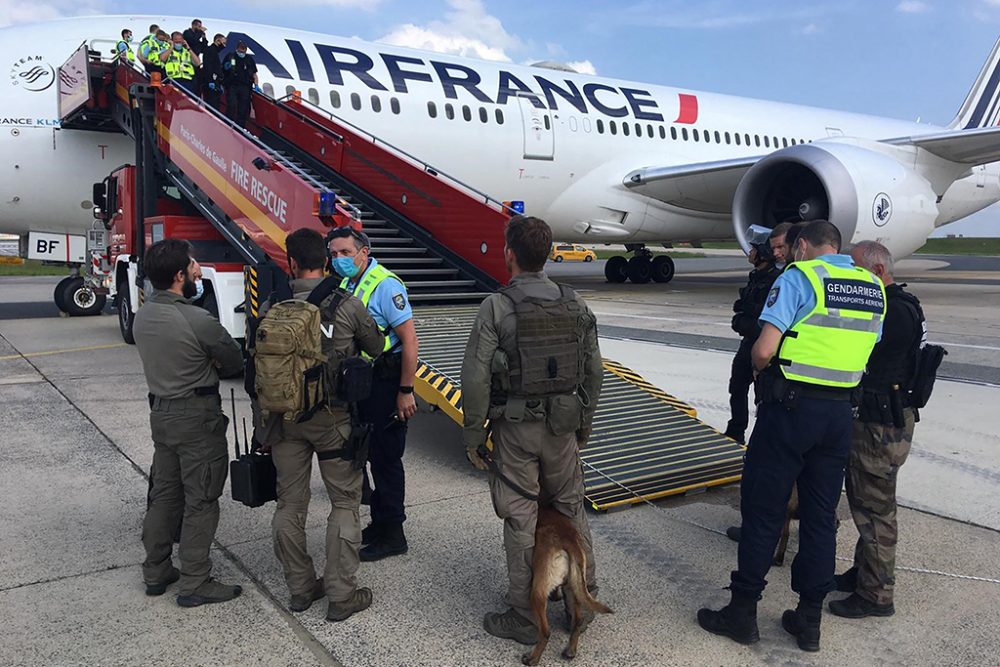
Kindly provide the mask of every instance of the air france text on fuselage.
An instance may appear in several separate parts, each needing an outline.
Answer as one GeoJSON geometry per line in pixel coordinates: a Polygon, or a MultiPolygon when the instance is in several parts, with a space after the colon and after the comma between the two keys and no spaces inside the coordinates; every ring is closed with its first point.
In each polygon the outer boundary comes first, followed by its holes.
{"type": "MultiPolygon", "coordinates": [[[[537,109],[558,110],[562,107],[571,108],[582,114],[595,113],[614,118],[631,116],[637,120],[660,122],[665,120],[650,92],[636,88],[616,87],[598,82],[578,83],[567,77],[557,81],[539,74],[532,74],[530,82],[504,69],[499,69],[497,87],[487,87],[478,71],[464,64],[386,53],[378,54],[388,74],[388,80],[373,73],[376,68],[376,61],[367,53],[351,48],[318,43],[313,46],[323,64],[329,85],[344,86],[346,77],[351,77],[372,91],[408,94],[412,87],[429,84],[439,86],[446,99],[459,100],[459,91],[477,101],[486,104],[507,105],[511,97],[525,97],[537,109]]],[[[257,65],[268,69],[278,79],[295,79],[286,67],[265,47],[244,33],[230,32],[227,39],[231,45],[244,40],[253,52],[257,65]]],[[[300,81],[315,82],[316,76],[302,42],[286,38],[300,81]]]]}

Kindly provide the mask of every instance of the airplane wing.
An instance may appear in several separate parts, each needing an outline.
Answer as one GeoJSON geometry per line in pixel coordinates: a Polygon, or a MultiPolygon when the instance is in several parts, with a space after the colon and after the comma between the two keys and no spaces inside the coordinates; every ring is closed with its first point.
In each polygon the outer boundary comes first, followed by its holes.
{"type": "Polygon", "coordinates": [[[623,183],[628,189],[678,207],[710,213],[729,214],[732,209],[733,196],[740,181],[745,174],[762,156],[753,156],[744,158],[664,167],[647,167],[636,170],[626,176],[623,183]]]}
{"type": "Polygon", "coordinates": [[[1000,160],[1000,127],[989,127],[978,129],[946,131],[932,134],[903,137],[885,140],[884,143],[902,146],[916,146],[944,159],[957,163],[973,166],[1000,160]]]}

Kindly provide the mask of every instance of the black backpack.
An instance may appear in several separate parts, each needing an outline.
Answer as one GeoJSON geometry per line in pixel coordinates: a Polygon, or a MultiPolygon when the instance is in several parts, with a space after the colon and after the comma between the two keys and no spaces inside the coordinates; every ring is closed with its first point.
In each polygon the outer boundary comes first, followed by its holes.
{"type": "MultiPolygon", "coordinates": [[[[925,343],[923,335],[916,343],[917,348],[914,355],[915,361],[915,366],[908,392],[908,403],[912,408],[920,409],[926,406],[932,393],[936,379],[938,370],[944,357],[948,354],[946,349],[939,345],[925,343]]],[[[925,325],[925,318],[919,301],[917,297],[903,290],[900,295],[903,301],[912,311],[918,324],[922,327],[925,325]]]]}

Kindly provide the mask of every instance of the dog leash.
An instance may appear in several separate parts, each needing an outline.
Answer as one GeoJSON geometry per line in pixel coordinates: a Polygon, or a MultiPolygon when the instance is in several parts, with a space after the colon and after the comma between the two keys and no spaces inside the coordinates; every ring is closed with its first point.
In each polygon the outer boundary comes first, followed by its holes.
{"type": "Polygon", "coordinates": [[[503,481],[507,486],[524,498],[532,502],[539,502],[539,495],[532,494],[521,487],[503,473],[493,458],[492,454],[485,444],[478,447],[476,453],[487,465],[490,471],[503,481]]]}
{"type": "MultiPolygon", "coordinates": [[[[727,537],[725,532],[682,517],[674,516],[661,507],[652,502],[637,492],[588,463],[581,458],[581,463],[593,472],[621,488],[645,504],[650,506],[659,511],[665,516],[671,520],[689,525],[719,535],[727,537]]],[[[954,573],[930,569],[897,565],[895,569],[899,571],[945,577],[963,580],[975,581],[1000,585],[1000,579],[954,573]]],[[[853,559],[836,556],[836,560],[853,563],[853,559]]]]}

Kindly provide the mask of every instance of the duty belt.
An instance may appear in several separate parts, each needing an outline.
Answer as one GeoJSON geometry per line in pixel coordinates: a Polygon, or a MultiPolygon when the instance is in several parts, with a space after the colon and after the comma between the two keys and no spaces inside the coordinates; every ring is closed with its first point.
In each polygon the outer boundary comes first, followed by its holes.
{"type": "MultiPolygon", "coordinates": [[[[221,397],[219,393],[219,385],[213,385],[211,386],[197,387],[193,389],[193,396],[187,397],[168,398],[157,396],[151,393],[148,394],[148,400],[151,409],[170,407],[180,407],[189,401],[211,397],[221,397]]],[[[204,403],[199,400],[198,404],[204,403]]]]}
{"type": "Polygon", "coordinates": [[[850,401],[852,395],[853,389],[849,388],[829,387],[790,380],[787,380],[788,385],[796,391],[800,397],[815,399],[839,401],[850,401]]]}

